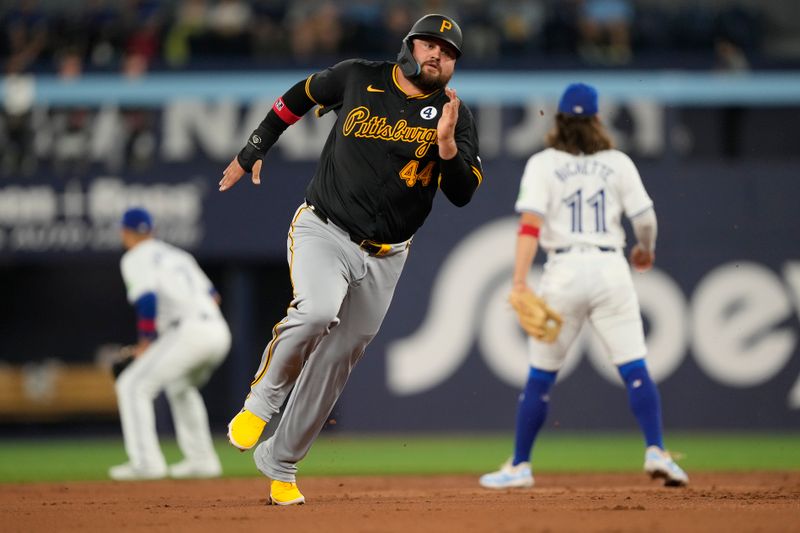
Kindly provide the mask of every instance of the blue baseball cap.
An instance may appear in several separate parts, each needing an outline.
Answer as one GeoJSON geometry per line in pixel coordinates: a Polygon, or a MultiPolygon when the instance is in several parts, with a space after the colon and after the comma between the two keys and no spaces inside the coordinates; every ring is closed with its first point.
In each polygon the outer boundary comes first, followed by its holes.
{"type": "Polygon", "coordinates": [[[598,97],[596,89],[594,87],[581,83],[573,83],[568,86],[564,92],[559,103],[558,110],[561,113],[578,116],[587,116],[596,115],[598,111],[598,97]]]}
{"type": "Polygon", "coordinates": [[[153,224],[152,218],[149,212],[143,208],[139,207],[127,209],[123,215],[121,223],[123,228],[139,233],[143,234],[152,232],[153,224]]]}

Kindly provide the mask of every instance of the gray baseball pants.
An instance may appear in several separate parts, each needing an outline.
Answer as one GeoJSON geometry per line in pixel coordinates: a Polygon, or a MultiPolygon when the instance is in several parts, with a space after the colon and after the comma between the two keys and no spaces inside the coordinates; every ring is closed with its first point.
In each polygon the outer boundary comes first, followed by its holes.
{"type": "Polygon", "coordinates": [[[330,222],[325,222],[312,211],[312,207],[302,204],[295,214],[288,235],[287,248],[293,297],[285,318],[274,327],[272,339],[266,348],[244,407],[267,422],[278,412],[290,390],[291,395],[274,435],[255,448],[254,459],[259,471],[271,479],[290,482],[295,481],[296,465],[308,452],[343,390],[352,370],[379,329],[387,311],[408,254],[409,242],[393,244],[389,252],[380,257],[370,255],[351,240],[347,233],[330,222]]]}

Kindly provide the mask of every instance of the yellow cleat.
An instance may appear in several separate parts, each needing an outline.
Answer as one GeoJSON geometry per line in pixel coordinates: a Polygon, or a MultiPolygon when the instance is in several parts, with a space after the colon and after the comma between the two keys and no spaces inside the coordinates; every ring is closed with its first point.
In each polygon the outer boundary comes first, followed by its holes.
{"type": "Polygon", "coordinates": [[[269,503],[272,505],[279,505],[283,506],[294,505],[301,505],[305,503],[305,499],[303,495],[299,490],[295,482],[286,482],[275,480],[273,480],[271,484],[270,496],[269,503]]]}
{"type": "Polygon", "coordinates": [[[247,409],[243,409],[229,422],[227,435],[229,442],[235,447],[242,451],[252,448],[258,441],[266,425],[265,421],[255,415],[247,409]]]}

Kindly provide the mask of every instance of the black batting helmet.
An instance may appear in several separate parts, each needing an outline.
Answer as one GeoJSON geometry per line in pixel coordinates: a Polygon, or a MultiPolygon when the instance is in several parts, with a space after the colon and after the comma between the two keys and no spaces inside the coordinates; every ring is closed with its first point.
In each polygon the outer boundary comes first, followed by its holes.
{"type": "Polygon", "coordinates": [[[450,17],[439,14],[429,14],[419,19],[413,26],[403,41],[400,53],[397,58],[397,62],[406,77],[414,77],[420,74],[420,67],[413,58],[411,40],[415,37],[433,37],[444,41],[452,46],[455,50],[457,58],[461,56],[463,39],[462,32],[457,23],[450,17]]]}

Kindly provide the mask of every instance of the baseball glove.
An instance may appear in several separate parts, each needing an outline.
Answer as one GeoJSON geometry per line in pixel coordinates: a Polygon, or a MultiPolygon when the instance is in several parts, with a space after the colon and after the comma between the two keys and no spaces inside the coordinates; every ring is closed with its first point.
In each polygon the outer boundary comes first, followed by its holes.
{"type": "Polygon", "coordinates": [[[513,291],[509,297],[509,301],[516,313],[521,326],[528,335],[547,343],[553,343],[559,335],[562,324],[562,317],[547,305],[545,301],[530,291],[513,291]]]}
{"type": "Polygon", "coordinates": [[[115,359],[111,365],[111,371],[115,380],[118,379],[119,375],[133,362],[135,358],[133,346],[124,346],[119,351],[115,359]]]}

